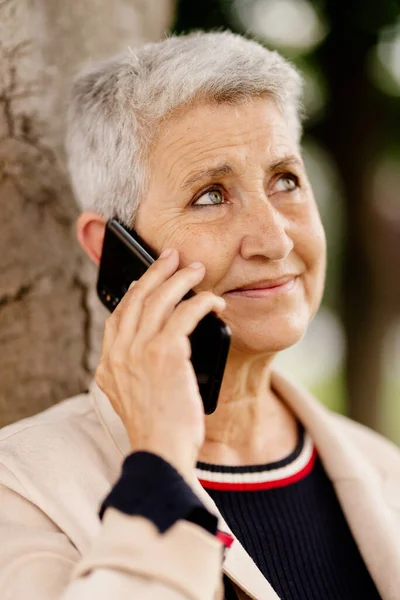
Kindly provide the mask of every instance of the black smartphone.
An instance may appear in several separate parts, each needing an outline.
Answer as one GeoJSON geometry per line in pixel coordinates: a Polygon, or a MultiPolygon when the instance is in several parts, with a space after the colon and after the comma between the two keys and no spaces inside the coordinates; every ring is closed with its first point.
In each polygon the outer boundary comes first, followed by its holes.
{"type": "MultiPolygon", "coordinates": [[[[103,304],[112,312],[121,300],[133,280],[138,280],[157,258],[155,253],[138,235],[134,230],[127,228],[115,219],[110,219],[106,225],[97,285],[97,293],[103,304]]],[[[199,389],[203,402],[205,414],[210,414],[214,412],[217,406],[218,398],[229,349],[231,336],[230,328],[213,312],[209,312],[198,324],[196,328],[190,336],[192,354],[191,360],[197,379],[199,389]]],[[[190,291],[183,299],[193,296],[194,292],[190,291]]]]}

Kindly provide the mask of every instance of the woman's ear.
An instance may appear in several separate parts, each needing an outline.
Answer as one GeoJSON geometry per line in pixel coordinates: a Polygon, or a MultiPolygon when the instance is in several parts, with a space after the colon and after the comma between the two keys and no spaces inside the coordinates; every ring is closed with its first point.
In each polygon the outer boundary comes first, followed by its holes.
{"type": "Polygon", "coordinates": [[[103,242],[105,231],[106,220],[101,216],[93,212],[86,211],[81,213],[76,222],[76,231],[78,241],[85,252],[96,265],[99,265],[102,251],[103,242]]]}

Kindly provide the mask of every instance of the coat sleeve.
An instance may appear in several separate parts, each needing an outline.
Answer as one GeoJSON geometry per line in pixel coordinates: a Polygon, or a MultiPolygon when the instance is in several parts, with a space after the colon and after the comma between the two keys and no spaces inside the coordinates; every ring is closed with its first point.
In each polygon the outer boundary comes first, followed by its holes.
{"type": "Polygon", "coordinates": [[[222,544],[212,535],[193,523],[179,521],[164,534],[159,534],[155,526],[145,518],[127,516],[111,508],[106,511],[99,533],[86,555],[82,556],[68,538],[41,509],[33,504],[14,476],[4,467],[0,465],[0,587],[2,600],[100,600],[116,600],[128,598],[146,600],[222,600],[222,544]]]}

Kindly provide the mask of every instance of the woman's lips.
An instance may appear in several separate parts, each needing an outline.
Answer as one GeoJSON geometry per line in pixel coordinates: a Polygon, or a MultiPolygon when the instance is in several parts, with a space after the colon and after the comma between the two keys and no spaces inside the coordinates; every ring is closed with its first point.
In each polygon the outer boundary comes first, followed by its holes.
{"type": "Polygon", "coordinates": [[[272,297],[290,293],[295,287],[297,281],[297,277],[293,277],[284,283],[269,287],[265,288],[245,289],[241,289],[233,290],[224,294],[225,297],[227,295],[236,297],[257,298],[261,298],[272,297]]]}

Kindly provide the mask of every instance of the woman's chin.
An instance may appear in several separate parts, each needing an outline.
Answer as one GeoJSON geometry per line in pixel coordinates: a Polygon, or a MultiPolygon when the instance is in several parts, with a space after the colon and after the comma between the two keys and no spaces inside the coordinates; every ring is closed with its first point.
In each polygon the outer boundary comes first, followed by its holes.
{"type": "Polygon", "coordinates": [[[273,326],[269,327],[264,324],[254,328],[241,328],[231,325],[232,335],[231,346],[239,351],[248,354],[274,354],[282,351],[298,343],[303,337],[307,329],[308,323],[308,318],[305,322],[302,318],[301,320],[287,321],[280,324],[275,322],[273,326]]]}

